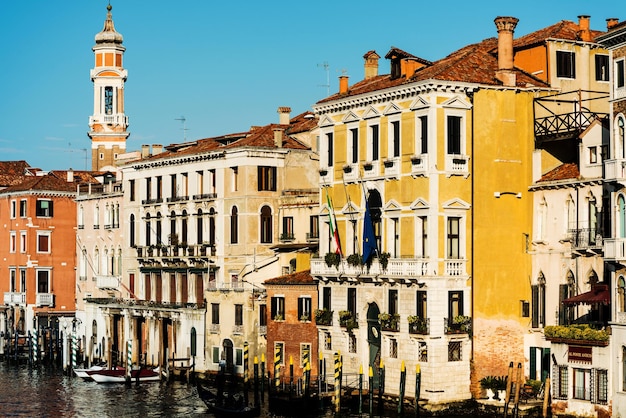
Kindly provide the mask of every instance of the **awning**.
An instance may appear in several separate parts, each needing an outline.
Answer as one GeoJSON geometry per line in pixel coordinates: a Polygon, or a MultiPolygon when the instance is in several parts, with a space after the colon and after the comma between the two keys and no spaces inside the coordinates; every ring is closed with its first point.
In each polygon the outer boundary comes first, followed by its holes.
{"type": "Polygon", "coordinates": [[[590,304],[603,304],[608,305],[610,302],[610,292],[607,284],[597,284],[593,285],[591,291],[580,294],[566,299],[561,302],[567,305],[590,304]]]}

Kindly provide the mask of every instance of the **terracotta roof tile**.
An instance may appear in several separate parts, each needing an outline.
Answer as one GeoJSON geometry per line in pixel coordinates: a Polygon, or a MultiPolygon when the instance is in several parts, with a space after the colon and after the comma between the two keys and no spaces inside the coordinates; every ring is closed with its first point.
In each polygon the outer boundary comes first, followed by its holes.
{"type": "MultiPolygon", "coordinates": [[[[552,25],[515,39],[513,45],[515,49],[523,49],[527,47],[539,44],[544,42],[548,39],[560,39],[570,41],[576,41],[580,40],[580,29],[579,25],[571,21],[563,20],[552,25]]],[[[601,31],[591,30],[591,36],[593,40],[600,35],[605,33],[601,31]]]]}
{"type": "Polygon", "coordinates": [[[16,185],[10,186],[0,191],[0,193],[27,191],[40,191],[75,192],[77,183],[68,182],[52,174],[47,174],[42,176],[30,176],[24,177],[24,180],[20,183],[16,185]]]}
{"type": "Polygon", "coordinates": [[[0,161],[0,188],[18,184],[22,182],[24,178],[27,174],[27,169],[31,166],[25,161],[22,160],[18,161],[0,161]]]}
{"type": "Polygon", "coordinates": [[[310,273],[310,270],[302,271],[265,280],[264,284],[277,285],[287,284],[298,285],[315,284],[314,280],[310,273]]]}
{"type": "Polygon", "coordinates": [[[578,166],[576,163],[565,163],[544,174],[538,181],[538,183],[543,182],[549,182],[562,180],[575,179],[579,178],[580,174],[578,166]]]}

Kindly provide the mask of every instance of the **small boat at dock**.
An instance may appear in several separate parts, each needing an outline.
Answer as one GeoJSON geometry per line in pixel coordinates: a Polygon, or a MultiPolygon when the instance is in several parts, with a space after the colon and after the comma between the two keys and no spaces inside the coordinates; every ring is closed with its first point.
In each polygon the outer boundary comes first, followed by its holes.
{"type": "MultiPolygon", "coordinates": [[[[117,369],[104,369],[96,371],[92,371],[88,372],[89,377],[98,383],[125,383],[127,380],[127,373],[125,368],[119,368],[117,369]]],[[[159,367],[152,369],[144,368],[131,370],[130,375],[130,381],[149,382],[157,382],[161,380],[161,372],[159,367]]]]}

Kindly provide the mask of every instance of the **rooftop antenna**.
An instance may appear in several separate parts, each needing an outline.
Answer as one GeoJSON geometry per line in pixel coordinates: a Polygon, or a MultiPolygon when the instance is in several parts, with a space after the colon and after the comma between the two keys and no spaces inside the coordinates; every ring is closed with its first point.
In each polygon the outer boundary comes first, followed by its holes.
{"type": "Polygon", "coordinates": [[[183,142],[187,142],[186,133],[186,132],[188,129],[186,127],[186,118],[183,116],[179,117],[181,118],[177,118],[174,120],[178,120],[182,122],[183,126],[182,131],[183,129],[183,142]]]}
{"type": "Polygon", "coordinates": [[[330,85],[329,70],[329,66],[328,62],[325,61],[321,64],[316,65],[319,67],[323,67],[325,72],[326,72],[326,84],[319,85],[319,86],[328,88],[327,89],[327,96],[330,96],[330,85]]]}
{"type": "Polygon", "coordinates": [[[87,171],[88,159],[88,155],[87,151],[89,151],[85,148],[77,149],[71,149],[72,144],[70,143],[72,142],[68,142],[68,145],[70,149],[65,152],[80,152],[84,153],[84,157],[85,171],[87,171]]]}

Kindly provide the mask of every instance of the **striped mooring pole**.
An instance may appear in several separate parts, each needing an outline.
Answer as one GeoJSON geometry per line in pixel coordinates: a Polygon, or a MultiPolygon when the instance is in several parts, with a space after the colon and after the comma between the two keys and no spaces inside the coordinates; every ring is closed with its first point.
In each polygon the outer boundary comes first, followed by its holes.
{"type": "Polygon", "coordinates": [[[73,370],[76,368],[77,364],[77,337],[76,332],[73,332],[72,335],[72,348],[71,346],[72,351],[71,355],[72,369],[73,370]]]}
{"type": "Polygon", "coordinates": [[[126,370],[127,377],[129,380],[131,376],[132,362],[132,341],[128,340],[130,341],[127,341],[127,358],[126,365],[127,363],[126,370]]]}
{"type": "Polygon", "coordinates": [[[244,397],[245,405],[248,405],[249,399],[248,389],[249,381],[248,361],[249,359],[249,346],[247,341],[245,342],[244,343],[244,356],[243,360],[244,364],[243,363],[244,371],[244,397]]]}
{"type": "Polygon", "coordinates": [[[279,346],[278,345],[275,349],[274,364],[274,370],[275,386],[278,391],[280,384],[280,365],[282,361],[282,352],[279,346]]]}
{"type": "Polygon", "coordinates": [[[37,363],[38,361],[38,346],[37,333],[36,329],[34,329],[32,335],[32,339],[33,359],[33,364],[37,363]]]}
{"type": "Polygon", "coordinates": [[[334,355],[334,373],[335,383],[334,387],[335,403],[335,412],[338,413],[340,412],[340,385],[341,381],[340,372],[340,356],[337,351],[334,355]]]}

